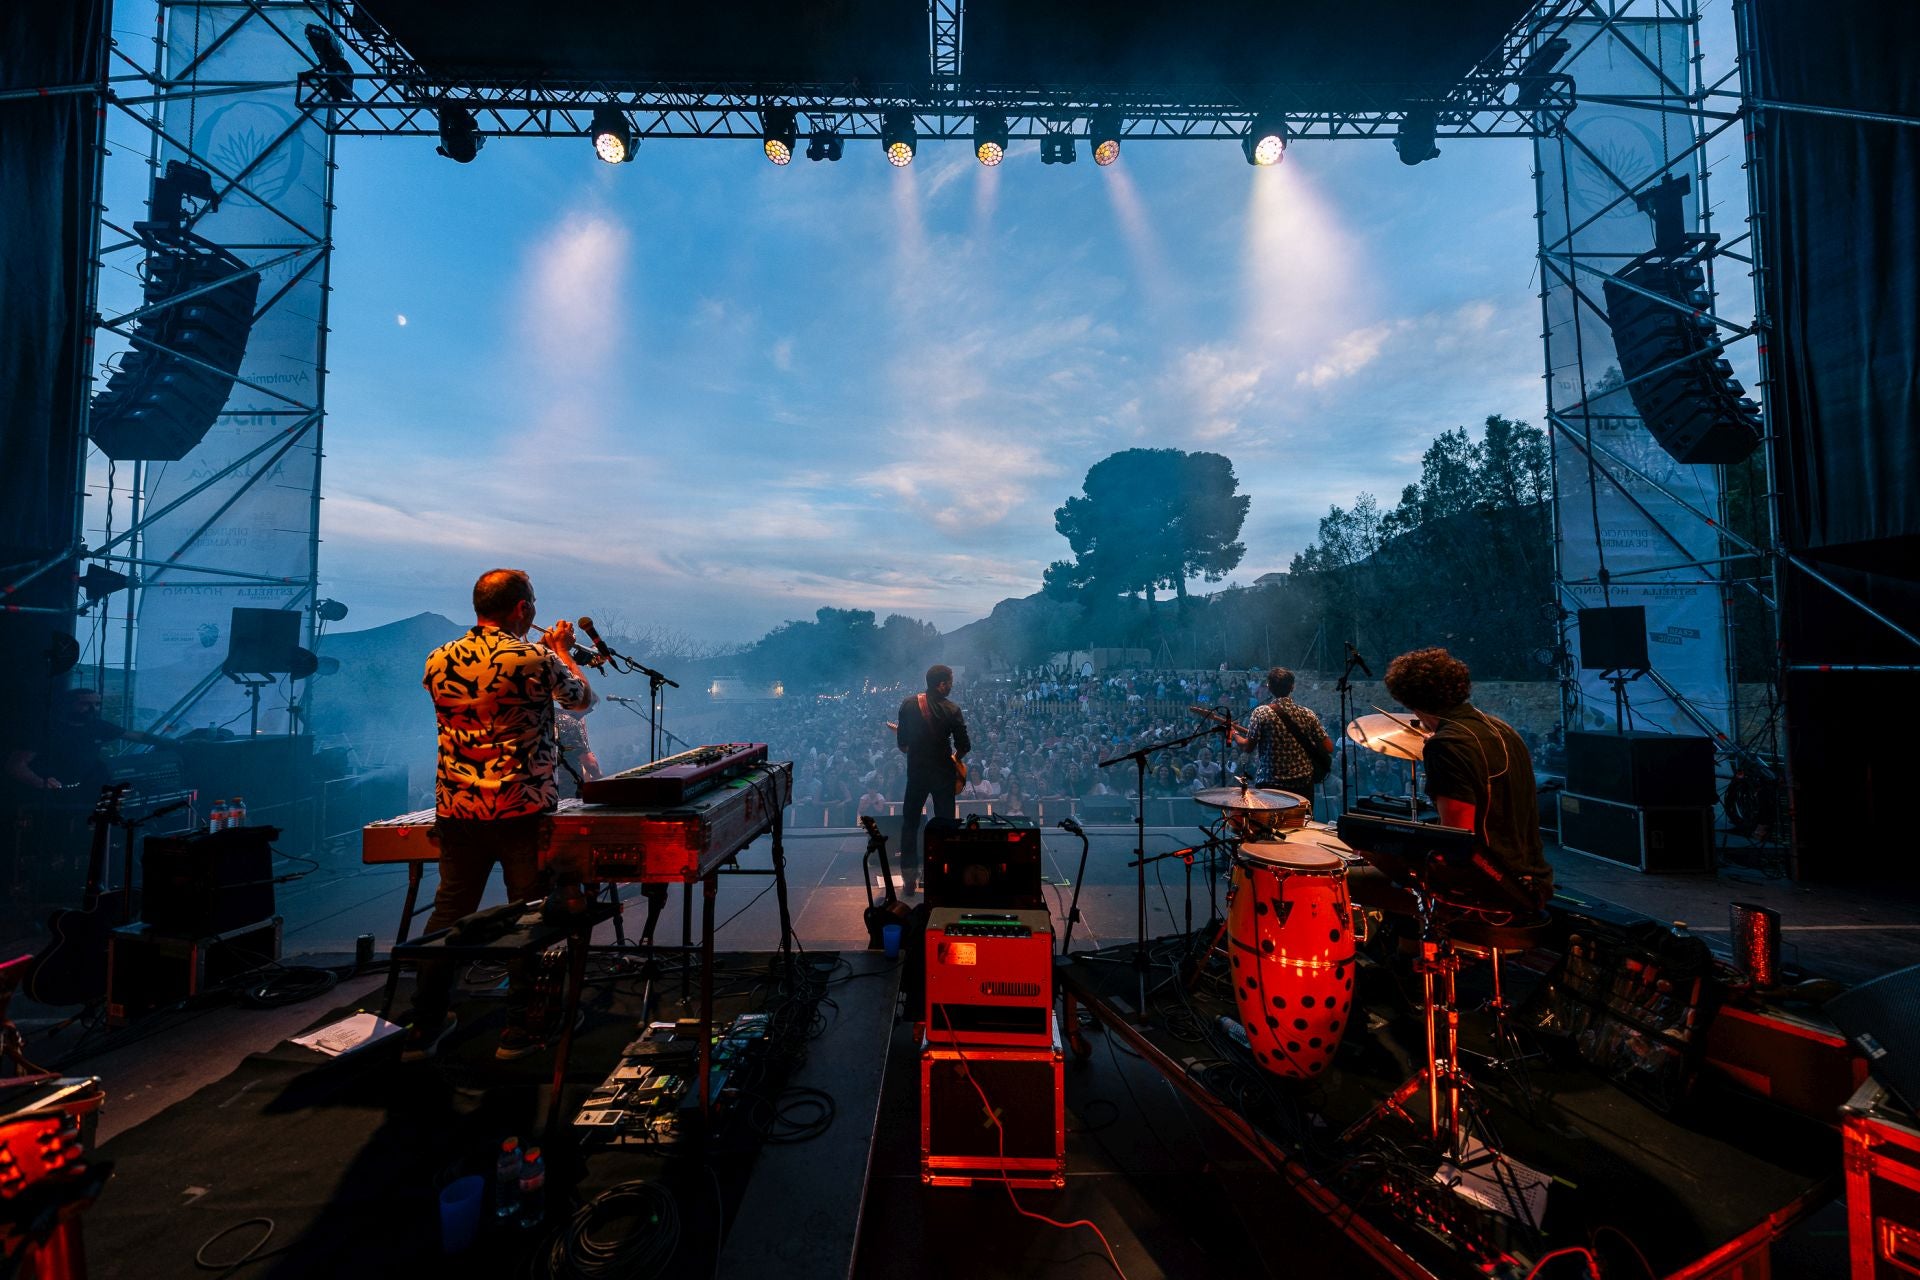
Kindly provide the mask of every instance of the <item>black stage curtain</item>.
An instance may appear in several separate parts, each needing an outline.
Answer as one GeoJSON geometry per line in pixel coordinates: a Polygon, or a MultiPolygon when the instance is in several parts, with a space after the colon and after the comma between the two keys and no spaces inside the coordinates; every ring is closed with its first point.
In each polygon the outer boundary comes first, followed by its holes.
{"type": "MultiPolygon", "coordinates": [[[[54,93],[0,101],[0,584],[11,585],[36,562],[72,546],[84,449],[81,431],[92,335],[87,296],[103,106],[96,93],[54,93]]],[[[111,5],[104,0],[8,0],[0,5],[0,90],[57,89],[96,84],[102,75],[111,5]]],[[[0,614],[0,736],[11,742],[32,730],[46,703],[48,641],[55,632],[72,633],[72,615],[0,614]]],[[[69,608],[74,597],[71,567],[64,566],[6,597],[8,604],[69,608]]]]}
{"type": "MultiPolygon", "coordinates": [[[[1910,633],[1920,630],[1920,127],[1771,108],[1763,111],[1753,145],[1764,175],[1761,193],[1768,310],[1772,320],[1770,421],[1776,434],[1784,543],[1793,554],[1910,633]]],[[[1803,878],[1853,881],[1920,876],[1910,850],[1911,751],[1886,726],[1910,720],[1920,681],[1913,673],[1838,671],[1792,672],[1784,684],[1794,776],[1798,872],[1803,878]]],[[[1920,78],[1913,74],[1914,51],[1920,48],[1920,5],[1899,3],[1832,6],[1805,0],[1755,0],[1747,58],[1758,97],[1774,102],[1910,117],[1920,116],[1920,78]]],[[[1785,658],[1793,665],[1920,664],[1920,649],[1800,569],[1786,568],[1781,585],[1785,658]]]]}
{"type": "MultiPolygon", "coordinates": [[[[1920,579],[1920,449],[1915,448],[1920,405],[1920,127],[1769,109],[1754,144],[1763,163],[1767,301],[1774,325],[1772,418],[1782,446],[1779,459],[1790,546],[1920,579]]],[[[1754,6],[1756,90],[1771,101],[1920,118],[1920,76],[1913,74],[1920,43],[1920,4],[1834,5],[1802,0],[1761,0],[1754,6]]]]}

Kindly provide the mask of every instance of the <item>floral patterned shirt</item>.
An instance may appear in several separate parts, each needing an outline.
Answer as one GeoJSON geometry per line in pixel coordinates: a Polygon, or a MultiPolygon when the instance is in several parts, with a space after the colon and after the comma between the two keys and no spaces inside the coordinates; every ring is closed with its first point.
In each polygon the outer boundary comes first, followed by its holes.
{"type": "Polygon", "coordinates": [[[594,698],[586,682],[572,673],[552,652],[491,627],[478,626],[430,653],[422,682],[433,700],[438,720],[437,815],[450,818],[503,819],[553,810],[559,800],[555,774],[559,751],[555,728],[555,704],[574,712],[591,706],[594,698]]]}

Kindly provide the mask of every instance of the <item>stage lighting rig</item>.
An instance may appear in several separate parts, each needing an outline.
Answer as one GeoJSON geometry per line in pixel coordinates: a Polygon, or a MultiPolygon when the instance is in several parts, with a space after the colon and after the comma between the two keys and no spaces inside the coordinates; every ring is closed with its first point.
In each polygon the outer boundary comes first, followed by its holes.
{"type": "Polygon", "coordinates": [[[485,144],[485,137],[480,133],[476,118],[465,108],[449,105],[436,109],[440,142],[436,150],[438,154],[462,164],[471,163],[485,144]]]}
{"type": "Polygon", "coordinates": [[[981,164],[991,167],[999,165],[1003,161],[1009,138],[1005,114],[994,112],[976,112],[974,138],[976,157],[981,164]]]}
{"type": "Polygon", "coordinates": [[[1438,115],[1432,107],[1416,106],[1408,109],[1394,138],[1395,151],[1403,165],[1413,166],[1438,156],[1440,152],[1435,143],[1438,115]]]}
{"type": "Polygon", "coordinates": [[[1100,112],[1090,116],[1088,128],[1088,139],[1096,165],[1103,167],[1110,165],[1118,159],[1121,147],[1122,122],[1118,112],[1100,112]]]}
{"type": "Polygon", "coordinates": [[[1041,139],[1041,158],[1043,164],[1073,164],[1076,159],[1076,150],[1073,135],[1069,132],[1062,130],[1046,132],[1041,139]]]}
{"type": "Polygon", "coordinates": [[[791,162],[797,137],[795,112],[791,109],[777,108],[763,110],[763,149],[769,161],[778,166],[785,166],[791,162]]]}
{"type": "Polygon", "coordinates": [[[1269,167],[1279,164],[1284,158],[1289,132],[1284,120],[1276,116],[1261,116],[1254,119],[1242,140],[1242,148],[1248,164],[1260,167],[1269,167]]]}
{"type": "Polygon", "coordinates": [[[843,157],[844,140],[840,134],[831,130],[817,130],[809,135],[806,153],[808,160],[816,162],[823,160],[837,162],[843,157]]]}
{"type": "Polygon", "coordinates": [[[632,126],[622,111],[611,104],[604,104],[595,110],[590,131],[596,155],[602,160],[611,164],[629,162],[634,158],[637,148],[637,140],[632,126]]]}
{"type": "Polygon", "coordinates": [[[352,100],[352,68],[339,42],[327,27],[318,23],[308,23],[303,31],[321,69],[316,75],[328,101],[343,102],[352,100]]]}
{"type": "Polygon", "coordinates": [[[886,112],[883,123],[882,140],[885,153],[889,163],[895,167],[905,167],[913,162],[917,148],[917,132],[913,112],[904,108],[895,108],[886,112]]]}

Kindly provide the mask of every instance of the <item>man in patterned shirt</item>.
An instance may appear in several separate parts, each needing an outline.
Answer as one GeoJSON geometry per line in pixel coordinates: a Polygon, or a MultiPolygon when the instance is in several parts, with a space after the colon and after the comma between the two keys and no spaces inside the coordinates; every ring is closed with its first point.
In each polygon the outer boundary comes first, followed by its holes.
{"type": "Polygon", "coordinates": [[[1290,792],[1311,799],[1313,793],[1312,764],[1303,741],[1314,741],[1330,752],[1333,746],[1315,712],[1294,702],[1290,696],[1295,686],[1295,674],[1282,666],[1270,669],[1266,680],[1273,699],[1251,711],[1245,733],[1234,734],[1234,745],[1253,748],[1255,785],[1290,792]]]}
{"type": "MultiPolygon", "coordinates": [[[[548,887],[539,860],[543,820],[558,803],[555,706],[579,713],[593,705],[592,689],[570,655],[573,628],[564,618],[545,631],[544,648],[525,641],[535,615],[535,594],[526,572],[497,568],[482,575],[472,591],[476,626],[428,655],[423,681],[439,718],[435,832],[440,851],[439,883],[426,931],[444,929],[478,909],[494,864],[500,864],[510,902],[541,897],[548,887]]],[[[428,1058],[456,1023],[448,1009],[455,967],[445,962],[421,965],[402,1060],[428,1058]]],[[[495,1054],[505,1060],[543,1049],[549,1028],[531,1026],[531,984],[523,965],[509,965],[509,1021],[495,1054]]]]}

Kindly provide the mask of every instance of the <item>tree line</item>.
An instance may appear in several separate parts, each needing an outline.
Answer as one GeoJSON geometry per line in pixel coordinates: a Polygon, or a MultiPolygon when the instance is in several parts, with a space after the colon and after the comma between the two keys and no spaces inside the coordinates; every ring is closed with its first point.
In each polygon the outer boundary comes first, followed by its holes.
{"type": "Polygon", "coordinates": [[[988,617],[943,636],[929,623],[897,614],[878,622],[873,611],[821,608],[812,620],[788,621],[730,657],[716,659],[732,671],[781,679],[793,686],[851,684],[863,678],[912,680],[933,659],[985,668],[1037,665],[1058,651],[1103,647],[1144,648],[1155,666],[1247,668],[1277,664],[1337,671],[1345,639],[1380,657],[1429,643],[1451,647],[1484,678],[1548,678],[1552,670],[1553,623],[1550,465],[1545,433],[1527,424],[1492,414],[1475,437],[1464,427],[1441,432],[1423,452],[1420,474],[1388,509],[1367,492],[1321,517],[1314,541],[1295,556],[1286,574],[1201,595],[1189,593],[1189,582],[1225,583],[1247,553],[1239,536],[1251,506],[1229,459],[1219,453],[1130,448],[1101,459],[1055,513],[1055,526],[1072,555],[1049,565],[1038,593],[999,603],[988,617]]]}

